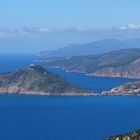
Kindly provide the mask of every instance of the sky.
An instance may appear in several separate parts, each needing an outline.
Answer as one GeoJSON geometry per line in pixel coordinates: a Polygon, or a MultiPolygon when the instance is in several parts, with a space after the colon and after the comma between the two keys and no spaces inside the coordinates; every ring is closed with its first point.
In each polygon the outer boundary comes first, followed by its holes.
{"type": "MultiPolygon", "coordinates": [[[[83,40],[83,36],[82,38],[80,34],[77,38],[79,39],[69,39],[73,34],[70,37],[70,32],[65,40],[69,40],[67,42],[61,39],[66,35],[64,35],[60,38],[57,33],[52,35],[52,33],[48,38],[48,35],[44,36],[40,35],[40,33],[48,33],[52,31],[72,31],[72,29],[83,32],[92,29],[98,29],[119,28],[124,29],[129,27],[135,29],[140,28],[140,15],[139,17],[140,10],[139,5],[140,7],[140,0],[0,0],[0,30],[2,34],[0,33],[0,46],[4,45],[5,48],[0,47],[0,52],[20,51],[24,47],[18,47],[20,43],[27,44],[24,46],[32,46],[29,51],[39,51],[44,49],[48,49],[57,48],[57,46],[62,46],[67,44],[79,42],[83,40]],[[38,38],[38,42],[42,42],[40,46],[32,48],[34,44],[33,40],[38,38]],[[24,33],[24,34],[15,36],[16,31],[24,33]],[[30,35],[25,34],[25,32],[35,33],[37,35],[30,35]],[[6,43],[3,41],[8,39],[13,41],[6,43]],[[11,47],[8,45],[12,43],[11,47]],[[14,35],[12,34],[14,31],[14,35]],[[2,39],[2,45],[1,44],[2,39]]],[[[88,35],[90,39],[85,39],[85,42],[91,41],[92,36],[94,41],[94,36],[88,35]]]]}
{"type": "Polygon", "coordinates": [[[140,14],[140,1],[138,0],[5,0],[1,0],[0,3],[0,26],[9,27],[19,27],[23,26],[32,27],[30,26],[37,27],[46,27],[55,29],[64,28],[70,28],[80,26],[80,27],[91,28],[103,28],[110,27],[115,26],[113,27],[125,25],[130,22],[136,23],[140,23],[139,12],[140,14]]]}

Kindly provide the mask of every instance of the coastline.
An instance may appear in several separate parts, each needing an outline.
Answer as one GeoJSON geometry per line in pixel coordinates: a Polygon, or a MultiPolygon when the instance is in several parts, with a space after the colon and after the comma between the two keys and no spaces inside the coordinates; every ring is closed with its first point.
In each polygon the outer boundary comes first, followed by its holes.
{"type": "Polygon", "coordinates": [[[50,66],[48,67],[53,68],[65,70],[65,72],[70,73],[80,73],[85,75],[86,76],[95,77],[108,78],[118,78],[131,79],[140,80],[140,77],[126,76],[121,76],[123,75],[119,76],[117,75],[113,75],[99,74],[89,73],[80,71],[75,69],[71,70],[70,69],[66,67],[54,66],[50,66]]]}
{"type": "Polygon", "coordinates": [[[0,95],[7,95],[5,94],[10,95],[14,95],[12,94],[19,95],[32,95],[37,96],[35,95],[40,96],[97,96],[95,97],[99,96],[97,97],[102,96],[115,96],[113,97],[118,96],[133,96],[137,97],[140,96],[140,94],[115,94],[111,93],[113,94],[101,93],[76,93],[72,92],[74,93],[69,92],[65,93],[53,93],[39,92],[30,91],[18,92],[8,92],[4,91],[6,92],[0,91],[0,95]]]}
{"type": "Polygon", "coordinates": [[[82,74],[86,76],[98,78],[113,78],[124,79],[128,79],[138,81],[140,80],[140,77],[136,77],[126,76],[119,76],[105,75],[96,75],[89,73],[84,72],[76,70],[70,70],[67,68],[56,66],[49,66],[49,68],[59,69],[63,70],[68,73],[73,73],[82,74]]]}

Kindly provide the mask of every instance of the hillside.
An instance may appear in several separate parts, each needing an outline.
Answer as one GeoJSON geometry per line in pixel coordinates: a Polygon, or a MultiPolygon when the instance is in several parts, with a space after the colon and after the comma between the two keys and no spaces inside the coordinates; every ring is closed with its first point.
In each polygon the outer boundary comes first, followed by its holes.
{"type": "Polygon", "coordinates": [[[114,136],[106,139],[107,140],[140,140],[140,130],[137,130],[137,131],[125,134],[121,135],[114,136]]]}
{"type": "Polygon", "coordinates": [[[111,91],[107,92],[107,94],[118,95],[140,95],[140,81],[135,81],[137,82],[133,82],[127,83],[118,87],[113,88],[111,91]]]}
{"type": "Polygon", "coordinates": [[[136,78],[140,78],[140,49],[123,49],[125,50],[120,50],[107,53],[103,54],[86,56],[81,56],[67,57],[48,59],[40,59],[39,62],[43,62],[44,65],[46,65],[58,67],[67,69],[69,71],[82,72],[92,76],[115,77],[119,77],[136,78]]]}
{"type": "Polygon", "coordinates": [[[29,94],[33,94],[52,95],[58,95],[63,94],[67,95],[68,94],[78,94],[87,92],[88,91],[79,88],[72,85],[63,78],[57,75],[53,74],[46,70],[42,67],[38,65],[32,65],[25,69],[20,69],[16,71],[0,74],[0,93],[14,93],[29,94]]]}

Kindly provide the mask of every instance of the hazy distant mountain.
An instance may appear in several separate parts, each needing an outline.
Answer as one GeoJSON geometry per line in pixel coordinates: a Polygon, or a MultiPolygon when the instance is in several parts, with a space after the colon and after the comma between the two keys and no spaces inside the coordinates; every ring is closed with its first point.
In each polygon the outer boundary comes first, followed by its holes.
{"type": "Polygon", "coordinates": [[[63,78],[46,70],[42,67],[38,65],[32,65],[25,69],[20,69],[16,71],[7,73],[0,74],[0,93],[8,93],[27,94],[32,94],[51,95],[61,95],[59,94],[69,95],[74,94],[72,95],[83,93],[87,91],[82,89],[81,89],[72,85],[63,78]]]}
{"type": "Polygon", "coordinates": [[[122,49],[135,48],[140,48],[140,38],[136,38],[138,39],[129,39],[121,41],[119,41],[115,39],[107,39],[98,41],[90,42],[92,43],[82,44],[78,44],[80,45],[76,44],[70,45],[67,47],[61,48],[57,50],[53,51],[44,51],[40,53],[41,56],[52,57],[58,57],[73,56],[90,55],[96,54],[100,54],[105,53],[111,51],[122,49]]]}
{"type": "Polygon", "coordinates": [[[61,58],[52,59],[46,61],[46,59],[42,60],[44,59],[40,60],[45,63],[45,62],[50,66],[56,66],[58,67],[67,69],[69,71],[82,72],[88,74],[92,76],[115,77],[123,77],[136,78],[140,78],[140,49],[125,49],[123,50],[119,50],[103,54],[94,55],[84,56],[63,57],[61,58]]]}
{"type": "MultiPolygon", "coordinates": [[[[88,29],[80,27],[73,28],[60,30],[55,30],[45,27],[22,27],[16,28],[0,27],[0,45],[1,43],[0,53],[38,53],[41,51],[48,50],[52,50],[67,46],[70,44],[85,44],[86,47],[88,43],[89,44],[93,45],[90,43],[98,42],[98,40],[110,39],[111,38],[118,40],[126,40],[126,39],[131,40],[128,38],[140,38],[140,30],[139,25],[134,25],[130,24],[129,26],[118,28],[113,28],[107,29],[109,28],[101,29],[88,29]]],[[[92,51],[97,51],[97,54],[100,49],[100,46],[98,50],[98,52],[96,49],[92,51]]],[[[69,45],[72,46],[80,46],[78,45],[69,45]]],[[[100,52],[104,53],[106,51],[102,51],[100,52]]],[[[111,50],[108,49],[110,52],[112,49],[111,50]]],[[[66,53],[68,53],[67,51],[66,49],[66,53]]],[[[101,51],[103,49],[104,50],[102,47],[101,51]]],[[[122,41],[120,42],[123,43],[122,41]]],[[[83,52],[85,51],[84,49],[83,52]]]]}

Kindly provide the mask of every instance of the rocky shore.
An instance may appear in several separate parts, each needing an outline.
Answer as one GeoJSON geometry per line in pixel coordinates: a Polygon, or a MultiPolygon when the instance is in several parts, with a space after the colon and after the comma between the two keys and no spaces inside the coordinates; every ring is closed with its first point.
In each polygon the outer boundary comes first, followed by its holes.
{"type": "Polygon", "coordinates": [[[113,136],[105,139],[108,140],[140,140],[140,130],[139,130],[129,133],[121,135],[113,136]]]}

